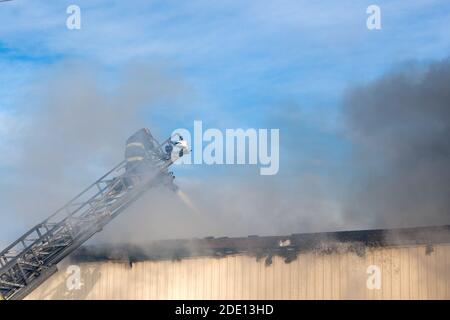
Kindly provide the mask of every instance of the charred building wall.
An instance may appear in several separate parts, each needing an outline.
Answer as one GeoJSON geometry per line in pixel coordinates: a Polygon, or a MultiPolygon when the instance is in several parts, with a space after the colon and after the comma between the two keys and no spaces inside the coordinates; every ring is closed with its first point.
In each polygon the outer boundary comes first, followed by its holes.
{"type": "Polygon", "coordinates": [[[404,230],[404,233],[392,232],[369,231],[358,233],[339,233],[300,235],[293,235],[286,237],[260,237],[199,240],[189,243],[190,250],[180,248],[181,240],[162,242],[152,247],[148,254],[135,248],[121,249],[101,249],[83,248],[68,261],[59,266],[60,271],[30,295],[27,299],[450,299],[450,243],[447,230],[441,227],[437,229],[424,228],[404,230]],[[157,247],[164,251],[165,255],[158,254],[157,247]],[[305,241],[300,246],[300,238],[305,241]]]}

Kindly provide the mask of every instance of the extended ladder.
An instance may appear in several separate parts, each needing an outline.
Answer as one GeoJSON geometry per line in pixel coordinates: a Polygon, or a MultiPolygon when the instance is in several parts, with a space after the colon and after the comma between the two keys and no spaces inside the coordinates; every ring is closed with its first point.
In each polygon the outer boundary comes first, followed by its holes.
{"type": "Polygon", "coordinates": [[[152,164],[153,170],[138,177],[139,183],[130,184],[132,177],[125,171],[125,161],[116,166],[48,218],[31,229],[0,253],[0,299],[22,299],[58,270],[56,265],[87,240],[102,229],[105,225],[125,209],[148,189],[172,178],[167,169],[176,159],[163,156],[162,146],[170,140],[170,137],[154,151],[156,156],[152,164]]]}

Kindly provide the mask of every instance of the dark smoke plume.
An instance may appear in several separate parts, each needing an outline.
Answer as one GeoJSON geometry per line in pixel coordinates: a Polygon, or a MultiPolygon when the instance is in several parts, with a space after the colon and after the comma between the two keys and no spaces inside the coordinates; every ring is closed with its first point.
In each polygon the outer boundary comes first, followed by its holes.
{"type": "Polygon", "coordinates": [[[348,135],[356,145],[355,175],[363,174],[356,179],[355,187],[357,191],[348,203],[351,214],[347,219],[361,219],[365,225],[369,224],[381,227],[427,225],[450,223],[450,60],[433,63],[426,67],[415,67],[392,72],[373,82],[348,91],[344,100],[344,116],[348,135]]]}

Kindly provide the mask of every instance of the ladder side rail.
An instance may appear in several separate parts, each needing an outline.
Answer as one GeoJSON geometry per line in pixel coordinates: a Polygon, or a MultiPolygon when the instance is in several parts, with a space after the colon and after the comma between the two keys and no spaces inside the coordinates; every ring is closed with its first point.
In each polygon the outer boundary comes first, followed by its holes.
{"type": "MultiPolygon", "coordinates": [[[[98,232],[115,217],[122,212],[147,190],[148,190],[149,184],[156,178],[157,174],[155,174],[139,189],[130,193],[126,192],[121,198],[121,201],[115,205],[110,215],[102,217],[93,224],[91,223],[86,224],[87,228],[82,230],[75,238],[73,238],[71,243],[54,251],[45,258],[44,266],[50,267],[58,263],[96,233],[98,232]]],[[[39,277],[41,273],[38,267],[34,270],[31,270],[26,280],[24,276],[22,282],[26,285],[26,281],[39,281],[39,277]],[[36,278],[31,278],[32,275],[36,278]]],[[[17,287],[16,291],[10,297],[15,298],[17,292],[22,290],[27,291],[27,285],[21,287],[17,287]]]]}
{"type": "MultiPolygon", "coordinates": [[[[7,263],[0,270],[0,274],[9,267],[14,265],[16,261],[22,258],[26,254],[34,247],[45,240],[50,240],[52,235],[57,234],[58,229],[62,227],[65,228],[65,224],[67,223],[67,220],[98,196],[103,194],[106,189],[114,187],[120,183],[123,183],[124,175],[119,176],[115,183],[106,185],[103,189],[99,189],[97,193],[84,203],[68,216],[63,220],[57,224],[51,229],[46,232],[47,233],[42,234],[38,232],[38,238],[31,244],[27,247],[22,250],[20,254],[14,257],[2,258],[7,263]]],[[[118,168],[125,162],[123,161],[113,169],[93,184],[87,189],[80,194],[82,194],[94,186],[94,185],[98,187],[98,183],[100,182],[112,172],[118,168]]],[[[173,161],[169,161],[160,166],[160,171],[161,171],[168,167],[173,161]]],[[[89,210],[80,216],[82,217],[90,213],[93,210],[89,210]]],[[[42,227],[47,226],[45,223],[41,223],[36,227],[42,227]]],[[[15,242],[20,244],[24,238],[24,236],[15,242]]],[[[28,235],[34,231],[40,228],[35,228],[26,234],[28,235]]]]}
{"type": "MultiPolygon", "coordinates": [[[[34,227],[23,236],[17,240],[11,245],[4,249],[0,255],[6,263],[0,270],[1,275],[10,265],[14,265],[15,261],[23,257],[27,253],[36,245],[51,237],[56,234],[59,229],[64,226],[69,218],[72,217],[87,205],[89,204],[89,202],[96,198],[100,195],[110,186],[106,185],[104,188],[98,191],[88,200],[81,205],[67,216],[61,221],[57,223],[50,229],[46,232],[42,234],[37,233],[38,237],[31,244],[26,247],[22,249],[20,253],[13,257],[6,257],[6,254],[18,244],[22,242],[28,236],[34,232],[40,227],[44,226],[48,226],[48,219],[34,227]]],[[[90,189],[94,186],[96,186],[98,182],[103,180],[107,176],[123,164],[123,162],[117,166],[81,193],[70,202],[72,202],[78,198],[81,195],[90,189]]]]}
{"type": "MultiPolygon", "coordinates": [[[[78,241],[80,245],[102,229],[106,225],[113,219],[117,216],[127,208],[138,198],[150,188],[153,187],[149,184],[155,179],[157,175],[154,175],[144,184],[139,189],[134,191],[125,193],[123,200],[116,204],[115,208],[111,209],[111,214],[100,218],[97,222],[93,224],[89,224],[88,228],[79,234],[74,240],[74,244],[78,243],[78,241]]],[[[59,258],[57,259],[52,258],[51,264],[59,263],[64,257],[68,255],[61,252],[59,258]]],[[[67,250],[67,248],[63,250],[67,250]]]]}
{"type": "MultiPolygon", "coordinates": [[[[86,206],[89,202],[85,202],[65,218],[50,229],[46,232],[38,236],[32,243],[25,247],[17,254],[13,257],[7,257],[6,254],[10,252],[17,244],[22,244],[25,239],[31,234],[36,231],[39,226],[47,225],[44,223],[39,224],[39,225],[32,229],[25,235],[20,238],[2,252],[1,257],[7,262],[0,270],[0,274],[3,273],[4,269],[7,269],[9,265],[13,265],[16,260],[21,258],[27,253],[34,247],[39,244],[51,239],[65,224],[68,218],[72,216],[78,212],[86,206]]],[[[90,199],[91,200],[97,196],[101,193],[99,192],[90,199]]]]}
{"type": "MultiPolygon", "coordinates": [[[[7,272],[17,264],[17,262],[30,252],[34,255],[33,249],[40,245],[45,243],[45,240],[50,241],[52,237],[57,237],[59,233],[64,233],[64,229],[69,229],[70,225],[71,225],[69,219],[74,217],[72,216],[79,211],[91,201],[101,194],[103,199],[104,197],[103,191],[109,188],[112,188],[118,184],[122,182],[123,176],[120,176],[115,182],[111,184],[106,186],[95,195],[76,210],[69,216],[57,224],[51,229],[45,233],[39,236],[34,242],[24,249],[19,254],[14,257],[9,258],[9,261],[3,258],[7,263],[0,269],[0,274],[7,272]]],[[[83,214],[77,218],[81,219],[90,212],[95,211],[96,208],[90,208],[83,214]]],[[[19,238],[18,243],[21,242],[19,238]]],[[[102,202],[100,201],[97,206],[102,202]]]]}
{"type": "MultiPolygon", "coordinates": [[[[124,193],[119,199],[119,201],[113,204],[110,209],[110,214],[105,216],[101,216],[95,221],[91,221],[87,222],[83,221],[78,225],[81,226],[80,231],[73,239],[73,242],[75,242],[80,238],[84,237],[85,233],[91,233],[88,231],[94,229],[96,230],[89,238],[94,234],[99,231],[111,220],[124,210],[139,197],[146,191],[151,187],[151,181],[152,183],[160,172],[157,172],[150,177],[146,182],[142,184],[140,188],[136,190],[131,190],[124,193]]],[[[54,258],[48,257],[49,260],[54,258]]],[[[56,263],[53,260],[52,263],[56,263]]],[[[71,244],[67,246],[68,248],[71,244]]]]}
{"type": "Polygon", "coordinates": [[[6,254],[18,244],[25,239],[34,232],[39,229],[39,227],[49,224],[51,219],[71,205],[72,203],[86,193],[100,182],[101,182],[114,171],[119,169],[126,161],[123,161],[117,165],[112,169],[95,182],[81,192],[66,204],[42,222],[38,224],[32,228],[18,239],[4,249],[0,253],[0,258],[6,254]]]}
{"type": "Polygon", "coordinates": [[[50,259],[65,248],[69,246],[73,243],[73,238],[67,233],[65,234],[70,236],[66,239],[67,243],[64,243],[57,246],[53,245],[49,246],[51,249],[51,251],[47,253],[41,253],[41,265],[36,265],[28,264],[26,259],[17,259],[15,264],[10,267],[10,269],[3,273],[2,272],[3,278],[2,282],[5,284],[9,284],[9,288],[5,288],[4,290],[10,291],[14,289],[11,287],[21,288],[25,287],[35,279],[39,277],[41,273],[50,267],[46,261],[50,259]],[[5,282],[4,278],[5,275],[8,276],[10,281],[5,282]],[[26,266],[26,268],[22,267],[26,266]]]}
{"type": "Polygon", "coordinates": [[[107,177],[112,173],[117,170],[124,165],[125,161],[122,161],[112,169],[105,174],[100,178],[98,179],[73,198],[67,203],[46,219],[42,222],[44,223],[48,223],[51,219],[64,210],[72,204],[78,199],[90,190],[95,187],[98,187],[98,183],[100,183],[104,181],[106,177],[107,177]]]}
{"type": "MultiPolygon", "coordinates": [[[[141,190],[132,196],[128,196],[114,211],[113,215],[106,216],[93,224],[89,224],[88,228],[86,229],[75,238],[74,238],[72,243],[66,247],[52,253],[52,255],[47,258],[46,264],[46,268],[52,268],[58,263],[66,257],[99,231],[115,217],[126,209],[130,205],[132,204],[134,200],[142,194],[146,190],[141,190]]],[[[18,286],[15,289],[11,288],[12,294],[8,295],[7,299],[22,299],[38,286],[34,284],[36,282],[41,283],[51,276],[54,273],[45,273],[46,269],[41,272],[41,270],[35,270],[34,273],[35,278],[31,279],[30,284],[22,287],[18,286]]]]}
{"type": "Polygon", "coordinates": [[[7,247],[1,252],[0,253],[0,257],[2,257],[2,258],[8,254],[10,250],[14,248],[17,244],[19,244],[23,241],[27,239],[27,237],[31,235],[35,232],[40,228],[42,227],[42,223],[40,223],[32,228],[18,239],[11,244],[7,247]]]}
{"type": "MultiPolygon", "coordinates": [[[[177,159],[172,158],[168,159],[159,159],[160,163],[155,165],[158,169],[138,187],[130,190],[125,188],[119,197],[115,196],[112,203],[106,203],[111,193],[102,193],[108,188],[112,191],[116,185],[120,183],[124,184],[124,178],[128,176],[124,174],[107,182],[103,180],[114,171],[119,169],[126,162],[123,161],[73,199],[38,226],[44,228],[48,231],[42,235],[36,227],[39,238],[18,256],[14,257],[15,264],[9,263],[8,271],[4,266],[0,270],[0,278],[9,275],[11,280],[15,281],[16,289],[6,288],[13,293],[8,294],[7,298],[24,297],[36,287],[36,282],[42,283],[44,274],[48,274],[46,271],[64,258],[96,233],[102,230],[105,225],[122,212],[147,190],[153,186],[152,182],[177,159]],[[49,230],[50,219],[72,204],[95,185],[99,189],[97,193],[68,215],[49,230]],[[37,266],[26,262],[27,254],[33,259],[38,254],[43,264],[37,266]],[[97,201],[94,207],[90,206],[87,211],[81,211],[84,206],[92,204],[93,200],[97,201]],[[103,189],[98,186],[102,182],[107,184],[103,189]],[[25,272],[21,265],[27,264],[25,272]],[[76,233],[71,232],[77,227],[76,233]],[[80,216],[74,216],[80,211],[80,216]],[[45,238],[48,242],[40,241],[45,238]],[[104,215],[105,211],[110,214],[104,215]],[[96,199],[100,194],[100,199],[96,199]],[[84,219],[90,217],[94,219],[84,219]],[[57,241],[62,241],[59,245],[57,241]]],[[[18,240],[16,244],[26,242],[18,240]]],[[[160,144],[157,149],[163,149],[160,144]]],[[[33,233],[28,231],[27,236],[33,233]]]]}
{"type": "MultiPolygon", "coordinates": [[[[119,197],[113,199],[115,200],[119,200],[125,196],[129,194],[129,190],[126,190],[125,183],[125,178],[130,176],[127,174],[123,174],[118,176],[115,181],[106,185],[99,194],[102,195],[95,205],[95,206],[84,212],[79,216],[75,218],[81,219],[96,213],[98,208],[101,206],[105,206],[107,209],[111,205],[104,202],[107,200],[112,198],[107,195],[102,193],[107,189],[112,190],[116,187],[121,184],[126,191],[122,193],[119,197]]],[[[158,172],[153,174],[153,176],[148,180],[155,178],[158,173],[162,172],[163,168],[158,168],[158,172]]],[[[138,163],[131,167],[131,170],[139,165],[138,163]]],[[[86,202],[89,202],[96,199],[92,197],[92,198],[86,202]]],[[[71,217],[66,218],[73,218],[73,216],[69,216],[71,217]]],[[[101,211],[104,212],[106,209],[101,211]]],[[[170,162],[167,166],[171,164],[170,162]]]]}

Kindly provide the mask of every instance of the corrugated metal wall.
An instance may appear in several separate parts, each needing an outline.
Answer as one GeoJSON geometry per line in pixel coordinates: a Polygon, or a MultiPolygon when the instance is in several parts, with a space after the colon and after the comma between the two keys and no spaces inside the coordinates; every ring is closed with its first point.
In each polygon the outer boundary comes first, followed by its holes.
{"type": "Polygon", "coordinates": [[[328,254],[312,253],[300,254],[296,260],[286,264],[281,257],[274,257],[271,265],[265,266],[265,258],[257,261],[255,257],[239,255],[216,258],[202,257],[185,259],[181,261],[147,261],[130,264],[114,262],[79,263],[82,284],[81,289],[68,290],[75,274],[66,273],[66,266],[30,295],[27,299],[450,299],[450,245],[435,245],[431,247],[417,246],[368,249],[361,258],[352,252],[328,254]],[[381,289],[371,289],[367,287],[368,274],[367,270],[370,265],[378,266],[381,273],[381,289]]]}

